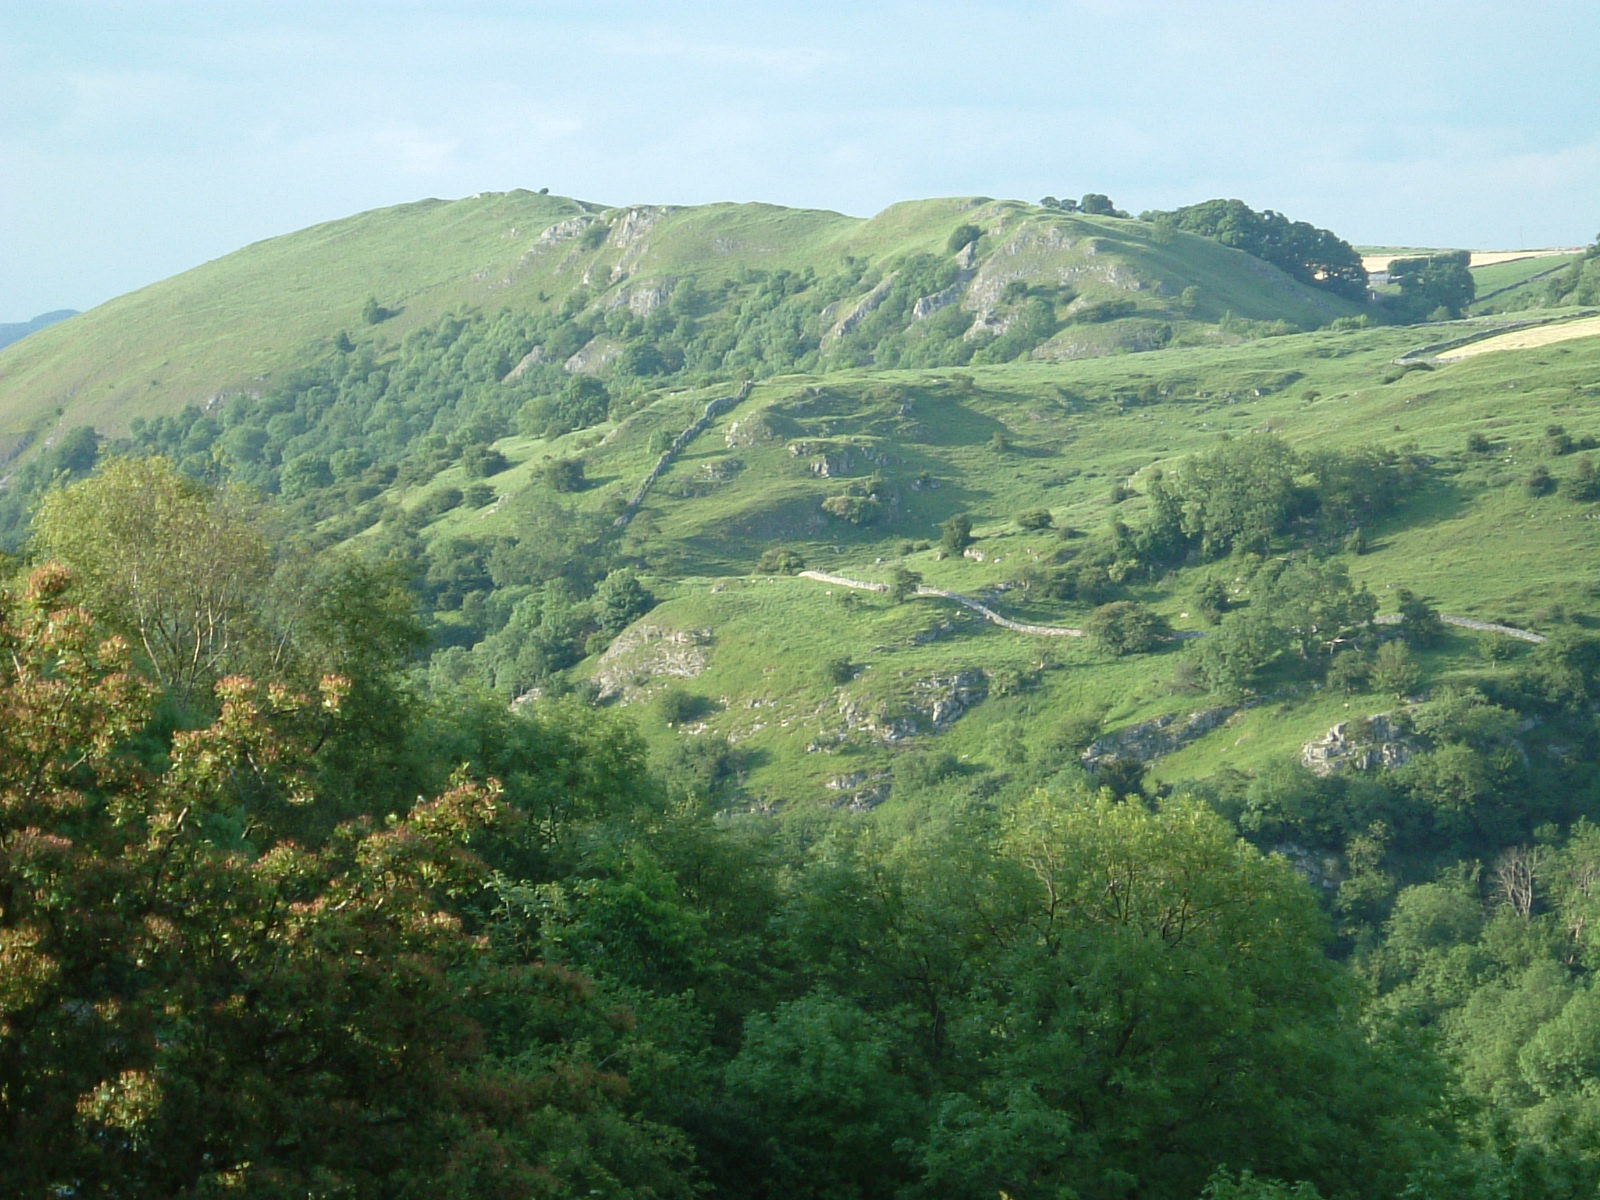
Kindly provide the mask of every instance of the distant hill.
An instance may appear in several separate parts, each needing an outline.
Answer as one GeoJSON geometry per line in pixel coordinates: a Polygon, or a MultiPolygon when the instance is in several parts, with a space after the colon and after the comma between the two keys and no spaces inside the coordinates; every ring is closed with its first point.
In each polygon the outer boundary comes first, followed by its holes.
{"type": "Polygon", "coordinates": [[[611,374],[628,341],[659,334],[665,314],[737,334],[740,321],[782,292],[789,328],[718,362],[695,352],[688,376],[669,369],[661,382],[696,382],[797,369],[1073,358],[1217,339],[1222,323],[1281,322],[1286,329],[1315,327],[1356,311],[1355,306],[1293,280],[1263,262],[1207,239],[1134,220],[1058,212],[1015,201],[961,198],[900,203],[869,219],[761,204],[613,207],[515,190],[452,201],[431,200],[362,214],[259,243],[96,308],[0,359],[6,403],[0,414],[0,443],[39,436],[63,409],[62,423],[122,433],[134,417],[159,415],[226,394],[258,391],[343,332],[392,344],[448,313],[527,313],[571,323],[556,349],[571,370],[611,374]]]}
{"type": "Polygon", "coordinates": [[[76,310],[57,310],[34,317],[31,321],[16,323],[0,323],[0,349],[8,346],[31,334],[78,314],[76,310]]]}

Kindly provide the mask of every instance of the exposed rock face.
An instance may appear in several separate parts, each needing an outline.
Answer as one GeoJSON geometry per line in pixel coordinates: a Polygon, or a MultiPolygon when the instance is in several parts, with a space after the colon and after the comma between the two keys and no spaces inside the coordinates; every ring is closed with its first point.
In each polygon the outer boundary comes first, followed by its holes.
{"type": "MultiPolygon", "coordinates": [[[[962,297],[968,284],[972,280],[973,272],[969,269],[963,269],[954,283],[939,292],[918,298],[915,302],[912,314],[913,320],[922,320],[959,301],[962,297]]],[[[970,251],[973,245],[969,243],[963,252],[970,251]]]]}
{"type": "Polygon", "coordinates": [[[620,288],[606,300],[605,307],[609,310],[625,307],[634,315],[645,316],[664,305],[671,296],[677,280],[670,278],[636,282],[620,288]]]}
{"type": "Polygon", "coordinates": [[[545,229],[534,241],[534,247],[543,247],[574,239],[580,236],[589,225],[593,224],[595,220],[592,216],[582,215],[567,219],[545,229]]]}
{"type": "Polygon", "coordinates": [[[855,811],[863,811],[874,807],[888,797],[891,785],[889,772],[880,771],[858,771],[828,778],[823,784],[828,790],[842,793],[846,806],[855,811]]]}
{"type": "Polygon", "coordinates": [[[841,699],[840,710],[848,730],[864,733],[886,744],[895,744],[922,733],[942,731],[987,697],[989,688],[988,677],[981,669],[967,668],[950,675],[936,675],[914,682],[909,699],[894,712],[882,707],[872,709],[847,697],[841,699]]]}
{"type": "Polygon", "coordinates": [[[854,467],[853,457],[848,450],[837,450],[832,452],[822,454],[812,460],[809,467],[812,474],[822,478],[831,478],[850,473],[854,467]]]}
{"type": "Polygon", "coordinates": [[[593,339],[565,361],[564,368],[570,373],[594,373],[618,357],[622,351],[621,343],[606,334],[593,339]]]}
{"type": "Polygon", "coordinates": [[[634,699],[640,689],[660,677],[694,678],[705,670],[709,662],[713,633],[708,629],[679,630],[641,622],[624,631],[601,656],[593,677],[601,701],[615,698],[634,699]]]}
{"type": "Polygon", "coordinates": [[[501,382],[505,383],[514,381],[522,376],[530,366],[535,365],[549,361],[543,346],[535,346],[508,372],[501,382]]]}
{"type": "Polygon", "coordinates": [[[823,334],[821,341],[822,346],[827,347],[852,330],[867,316],[877,309],[887,298],[896,275],[892,273],[875,287],[858,303],[823,334]]]}
{"type": "Polygon", "coordinates": [[[1125,728],[1095,740],[1081,755],[1083,763],[1092,770],[1113,759],[1131,759],[1148,762],[1177,750],[1223,724],[1239,709],[1233,706],[1220,706],[1193,713],[1184,719],[1172,714],[1125,728]]]}
{"type": "Polygon", "coordinates": [[[1344,770],[1367,770],[1400,766],[1414,756],[1419,748],[1418,742],[1410,736],[1387,714],[1375,714],[1365,719],[1342,722],[1332,727],[1326,735],[1305,744],[1302,750],[1302,762],[1316,774],[1325,776],[1344,770]]]}
{"type": "Polygon", "coordinates": [[[725,441],[730,448],[752,446],[784,439],[796,432],[798,427],[792,420],[771,412],[759,412],[748,418],[731,422],[725,432],[725,441]]]}

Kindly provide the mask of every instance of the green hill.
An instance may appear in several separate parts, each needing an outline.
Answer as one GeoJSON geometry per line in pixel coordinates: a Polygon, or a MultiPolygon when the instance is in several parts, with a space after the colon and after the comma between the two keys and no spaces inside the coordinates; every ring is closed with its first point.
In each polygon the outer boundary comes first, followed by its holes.
{"type": "MultiPolygon", "coordinates": [[[[754,278],[786,277],[805,348],[784,362],[728,364],[755,369],[872,359],[886,328],[865,348],[847,335],[868,318],[966,345],[997,340],[1009,356],[1077,357],[1209,335],[1218,321],[1282,321],[1306,328],[1350,312],[1350,306],[1297,284],[1256,260],[1206,240],[1125,220],[1064,214],[1014,202],[972,198],[901,203],[868,220],[761,204],[617,208],[519,191],[452,201],[432,200],[376,211],[265,241],[87,312],[68,325],[36,335],[0,356],[0,437],[11,450],[56,426],[88,425],[116,435],[131,421],[269,386],[342,329],[359,335],[376,315],[385,341],[394,342],[450,313],[503,311],[601,319],[620,310],[642,318],[674,299],[701,319],[747,299],[754,278]],[[951,233],[969,223],[982,232],[971,252],[955,253],[951,233]],[[1025,314],[1033,326],[1005,340],[1025,314]]],[[[584,343],[600,361],[613,349],[590,336],[584,343]]]]}
{"type": "MultiPolygon", "coordinates": [[[[23,534],[32,492],[57,471],[80,475],[106,450],[166,454],[188,473],[276,494],[286,523],[314,546],[343,544],[410,562],[434,625],[432,686],[481,685],[507,698],[577,687],[631,710],[664,754],[686,724],[719,753],[744,800],[880,799],[929,755],[1002,779],[1077,759],[1086,735],[1116,739],[1150,721],[1237,708],[1227,727],[1136,755],[1159,780],[1281,763],[1372,693],[1322,694],[1319,674],[1277,658],[1227,685],[1205,674],[1203,645],[1219,633],[1198,600],[1220,586],[1243,612],[1267,591],[1262,562],[1333,558],[1390,613],[1402,592],[1427,596],[1445,612],[1531,629],[1562,628],[1588,607],[1594,536],[1580,451],[1600,438],[1588,410],[1596,349],[1589,340],[1432,365],[1427,349],[1485,335],[1499,325],[1364,329],[1355,308],[1214,241],[1148,223],[975,198],[901,203],[869,220],[758,205],[609,209],[560,198],[514,193],[375,212],[257,245],[44,332],[1,357],[14,445],[40,434],[3,501],[13,540],[23,534]],[[1285,518],[1246,553],[1219,554],[1194,526],[1203,498],[1180,497],[1163,533],[1161,492],[1227,438],[1267,438],[1298,473],[1285,518]],[[892,599],[782,572],[776,550],[821,571],[887,586],[900,569],[1027,625],[1090,628],[1106,603],[1142,605],[1179,635],[1151,653],[1115,654],[1097,639],[1018,634],[945,598],[892,599]],[[1404,464],[1406,487],[1369,512],[1327,480],[1379,461],[1404,464]],[[941,549],[942,530],[957,516],[971,521],[966,554],[941,549]]],[[[1470,668],[1478,637],[1451,632],[1423,660],[1441,678],[1470,668]]]]}

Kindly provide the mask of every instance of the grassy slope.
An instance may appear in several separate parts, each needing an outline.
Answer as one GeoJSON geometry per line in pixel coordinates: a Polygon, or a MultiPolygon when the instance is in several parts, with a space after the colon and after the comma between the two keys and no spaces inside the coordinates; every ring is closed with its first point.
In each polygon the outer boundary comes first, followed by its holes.
{"type": "MultiPolygon", "coordinates": [[[[647,623],[715,631],[709,670],[684,686],[715,704],[702,726],[752,750],[751,788],[779,799],[830,795],[828,779],[887,770],[907,751],[859,734],[808,751],[820,732],[842,734],[841,703],[891,716],[925,693],[927,682],[976,666],[989,674],[991,695],[936,740],[938,747],[1004,768],[1006,755],[1067,757],[1058,730],[1071,713],[1095,713],[1108,729],[1216,702],[1207,696],[1175,695],[1168,682],[1181,651],[1110,661],[1082,641],[1026,638],[972,620],[948,602],[924,599],[899,605],[802,580],[751,576],[755,556],[774,542],[799,546],[811,565],[878,580],[901,561],[938,586],[979,593],[1056,544],[1055,532],[1021,533],[1009,520],[1018,510],[1046,503],[1060,524],[1098,530],[1112,517],[1111,483],[1213,442],[1220,432],[1270,427],[1298,446],[1412,445],[1436,460],[1433,482],[1400,514],[1374,531],[1374,551],[1349,565],[1383,599],[1400,586],[1434,597],[1443,610],[1542,627],[1587,607],[1600,535],[1592,506],[1527,495],[1520,482],[1543,457],[1543,427],[1560,422],[1575,437],[1600,434],[1590,383],[1600,365],[1600,339],[1477,359],[1383,384],[1383,371],[1417,331],[1380,330],[1277,338],[1229,348],[1190,349],[1086,362],[772,381],[714,425],[667,474],[642,515],[649,543],[682,551],[655,589],[666,598],[647,623]],[[820,499],[875,471],[900,485],[901,504],[879,525],[859,529],[822,516],[820,499]],[[907,541],[937,541],[937,524],[953,511],[971,511],[986,561],[938,558],[932,549],[903,550],[907,541]],[[795,441],[856,449],[858,466],[846,479],[818,479],[789,448],[795,441]],[[790,435],[730,448],[728,429],[765,411],[790,435]],[[818,664],[843,654],[865,668],[843,688],[824,681],[818,664]],[[1468,433],[1485,432],[1496,448],[1487,458],[1464,453],[1468,433]],[[708,467],[732,456],[745,465],[721,483],[708,467]],[[1154,401],[1119,407],[1115,398],[1153,390],[1154,401]],[[938,485],[913,490],[908,482],[923,471],[938,485]],[[1010,439],[1008,451],[993,448],[996,430],[1010,439]]],[[[1225,764],[1250,769],[1282,756],[1352,712],[1387,708],[1385,698],[1300,695],[1263,705],[1156,767],[1156,779],[1207,774],[1225,764]]],[[[593,505],[648,466],[630,429],[587,451],[591,476],[616,481],[583,497],[593,505]]],[[[1199,628],[1186,603],[1202,575],[1229,571],[1221,564],[1182,571],[1140,595],[1183,628],[1199,628]]],[[[1022,619],[1077,625],[1085,608],[1002,598],[997,606],[1022,619]]],[[[1437,672],[1476,662],[1476,635],[1457,634],[1432,662],[1437,672]]],[[[644,689],[635,708],[652,737],[667,736],[648,701],[665,683],[644,689]]],[[[665,424],[685,423],[699,396],[673,399],[665,424]]],[[[508,442],[512,455],[539,457],[545,446],[508,442]]],[[[1137,521],[1140,499],[1117,505],[1116,516],[1137,521]]],[[[1557,476],[1571,474],[1571,458],[1549,462],[1557,476]]],[[[653,413],[632,418],[646,437],[653,413]]]]}
{"type": "Polygon", "coordinates": [[[451,310],[555,305],[581,285],[603,309],[618,292],[693,273],[712,284],[742,268],[837,271],[846,255],[862,256],[888,270],[907,253],[943,254],[951,229],[968,220],[986,230],[982,254],[1005,259],[991,274],[1058,284],[1072,279],[1086,296],[1133,294],[1142,307],[1161,306],[1192,282],[1207,297],[1202,318],[1228,311],[1252,319],[1317,323],[1346,310],[1321,295],[1297,286],[1244,255],[1186,235],[1157,244],[1139,222],[1055,215],[1029,205],[977,198],[918,201],[895,205],[870,220],[759,204],[605,209],[573,200],[518,191],[451,201],[432,200],[371,212],[262,242],[136,292],[35,335],[0,355],[0,440],[40,430],[57,421],[121,433],[128,421],[259,386],[344,329],[359,329],[368,296],[400,314],[380,328],[391,341],[451,310]],[[605,221],[609,236],[598,248],[575,236],[540,239],[545,230],[573,218],[605,221]]]}

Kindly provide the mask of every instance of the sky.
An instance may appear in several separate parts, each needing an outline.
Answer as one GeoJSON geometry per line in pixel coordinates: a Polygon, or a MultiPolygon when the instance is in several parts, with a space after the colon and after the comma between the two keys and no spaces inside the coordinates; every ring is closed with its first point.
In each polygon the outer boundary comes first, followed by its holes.
{"type": "Polygon", "coordinates": [[[1588,244],[1600,226],[1600,12],[1591,0],[1273,0],[973,0],[768,2],[427,0],[9,0],[0,6],[0,322],[95,305],[261,239],[376,207],[524,187],[610,204],[760,201],[868,216],[899,200],[957,194],[1033,200],[1101,191],[1132,213],[1228,196],[1327,228],[1355,244],[1501,249],[1588,244]]]}

